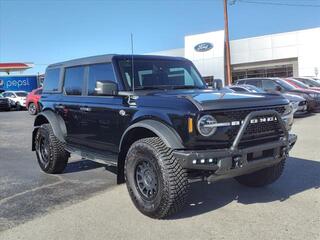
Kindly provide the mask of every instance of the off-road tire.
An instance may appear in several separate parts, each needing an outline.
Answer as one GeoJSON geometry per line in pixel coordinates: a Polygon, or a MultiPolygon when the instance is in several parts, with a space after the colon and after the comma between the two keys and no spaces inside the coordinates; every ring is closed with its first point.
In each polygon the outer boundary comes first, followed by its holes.
{"type": "Polygon", "coordinates": [[[236,177],[235,179],[240,183],[247,186],[252,187],[262,187],[270,184],[274,182],[282,175],[285,165],[285,159],[275,165],[255,172],[248,174],[236,177]]]}
{"type": "Polygon", "coordinates": [[[181,167],[177,160],[173,155],[173,150],[167,147],[159,137],[152,137],[141,139],[133,143],[127,154],[125,162],[125,178],[128,191],[133,202],[137,209],[143,214],[153,218],[161,219],[173,214],[180,210],[185,204],[189,187],[186,170],[181,167]],[[157,192],[152,200],[149,200],[145,198],[139,189],[136,178],[137,165],[142,161],[146,161],[154,168],[154,172],[157,178],[157,192]]]}
{"type": "Polygon", "coordinates": [[[52,128],[50,124],[44,124],[39,127],[36,135],[35,140],[36,153],[39,165],[44,172],[52,174],[58,174],[63,172],[68,162],[69,154],[65,149],[65,145],[58,139],[56,137],[53,132],[52,128]],[[40,143],[41,145],[40,139],[44,139],[44,141],[48,141],[48,151],[47,164],[43,163],[41,154],[40,149],[40,143]]]}
{"type": "Polygon", "coordinates": [[[28,110],[29,114],[34,115],[36,115],[38,112],[38,110],[35,104],[31,102],[28,106],[28,110]]]}

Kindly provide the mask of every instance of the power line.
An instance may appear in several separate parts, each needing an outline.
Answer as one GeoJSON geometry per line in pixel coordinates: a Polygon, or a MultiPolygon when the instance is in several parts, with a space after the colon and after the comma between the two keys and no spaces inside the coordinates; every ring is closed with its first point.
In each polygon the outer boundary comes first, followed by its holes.
{"type": "MultiPolygon", "coordinates": [[[[290,3],[273,2],[260,1],[244,0],[238,0],[238,2],[243,3],[255,4],[266,5],[284,6],[297,7],[320,7],[320,5],[314,4],[306,4],[290,3]]],[[[236,2],[235,0],[234,3],[236,2]]]]}

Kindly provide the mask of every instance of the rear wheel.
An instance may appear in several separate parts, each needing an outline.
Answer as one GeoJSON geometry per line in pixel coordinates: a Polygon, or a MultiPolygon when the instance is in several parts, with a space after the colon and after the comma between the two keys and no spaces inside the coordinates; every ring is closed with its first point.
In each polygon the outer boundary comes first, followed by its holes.
{"type": "Polygon", "coordinates": [[[65,151],[64,144],[56,138],[53,132],[52,128],[50,124],[43,124],[38,130],[36,135],[35,142],[36,153],[39,165],[44,172],[54,174],[58,174],[63,172],[67,164],[69,156],[69,152],[65,151]]]}
{"type": "Polygon", "coordinates": [[[172,150],[165,145],[160,138],[156,137],[147,138],[136,141],[130,148],[127,154],[125,165],[125,174],[127,187],[132,201],[140,212],[152,218],[164,218],[180,210],[184,205],[187,197],[188,187],[187,173],[180,165],[177,160],[172,154],[172,150]]]}
{"type": "Polygon", "coordinates": [[[247,186],[252,187],[262,187],[270,184],[276,181],[282,174],[284,169],[285,163],[285,159],[275,165],[255,172],[237,177],[235,179],[240,183],[247,186]]]}
{"type": "Polygon", "coordinates": [[[36,105],[34,103],[30,103],[28,107],[28,110],[29,114],[34,115],[36,115],[38,111],[36,105]]]}

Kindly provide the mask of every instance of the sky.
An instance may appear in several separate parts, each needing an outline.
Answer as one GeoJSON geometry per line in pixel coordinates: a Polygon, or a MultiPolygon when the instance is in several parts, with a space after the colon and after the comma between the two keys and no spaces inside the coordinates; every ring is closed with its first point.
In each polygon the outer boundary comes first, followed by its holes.
{"type": "MultiPolygon", "coordinates": [[[[43,73],[47,65],[56,62],[64,61],[69,59],[111,53],[131,53],[130,34],[134,34],[134,53],[139,54],[184,47],[184,36],[224,29],[223,12],[223,0],[79,0],[0,0],[0,62],[35,62],[35,67],[25,72],[27,74],[43,73]]],[[[308,7],[290,6],[284,4],[308,4],[320,6],[320,0],[228,0],[236,3],[228,6],[230,40],[316,27],[320,27],[320,7],[308,7]],[[266,5],[265,2],[285,5],[266,5]]]]}

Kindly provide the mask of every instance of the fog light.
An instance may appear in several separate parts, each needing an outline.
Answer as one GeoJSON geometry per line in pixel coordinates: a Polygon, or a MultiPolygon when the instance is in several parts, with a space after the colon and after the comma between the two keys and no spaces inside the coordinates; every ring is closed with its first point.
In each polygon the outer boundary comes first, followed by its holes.
{"type": "Polygon", "coordinates": [[[193,160],[192,163],[195,164],[197,163],[197,160],[193,160]]]}
{"type": "Polygon", "coordinates": [[[201,161],[201,163],[205,163],[205,159],[201,159],[200,163],[201,161]]]}
{"type": "Polygon", "coordinates": [[[211,157],[208,161],[209,163],[213,163],[213,159],[211,157]]]}

